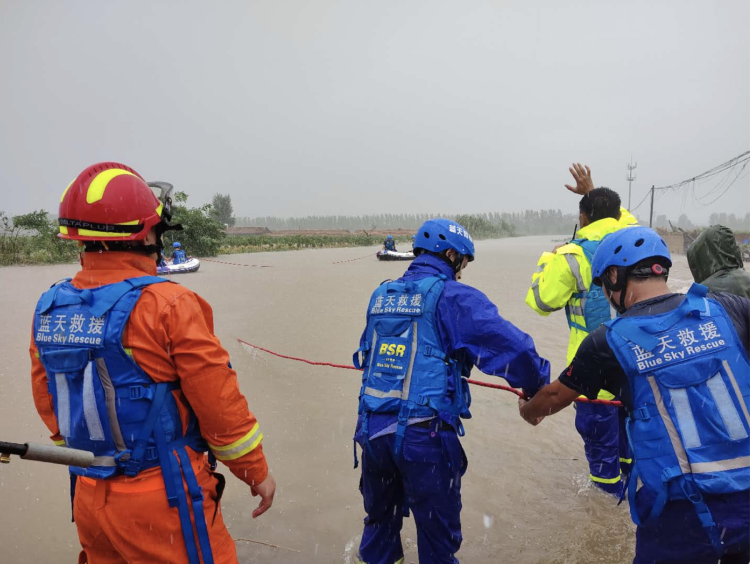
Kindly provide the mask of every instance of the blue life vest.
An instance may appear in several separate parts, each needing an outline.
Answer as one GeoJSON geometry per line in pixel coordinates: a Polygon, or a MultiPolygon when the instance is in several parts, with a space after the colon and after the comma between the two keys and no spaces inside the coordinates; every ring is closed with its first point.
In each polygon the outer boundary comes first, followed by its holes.
{"type": "Polygon", "coordinates": [[[138,366],[122,346],[122,332],[144,286],[167,281],[157,277],[144,276],[92,289],[77,289],[67,280],[50,288],[39,300],[34,316],[34,338],[47,378],[60,431],[68,447],[90,451],[95,455],[94,465],[88,468],[70,467],[71,474],[103,480],[119,475],[135,476],[144,469],[161,466],[170,507],[178,507],[190,563],[199,562],[183,480],[188,486],[204,562],[213,562],[203,509],[203,495],[191,465],[185,446],[204,453],[208,448],[200,433],[196,417],[192,413],[185,433],[172,391],[179,388],[179,382],[157,383],[138,366]],[[172,453],[178,453],[180,465],[172,453]]]}
{"type": "Polygon", "coordinates": [[[442,351],[435,320],[436,305],[442,293],[446,277],[441,275],[429,277],[416,281],[386,282],[374,291],[369,304],[365,342],[354,355],[354,366],[364,369],[360,396],[359,413],[364,416],[362,432],[368,437],[368,416],[372,413],[398,414],[395,449],[398,454],[409,418],[438,417],[458,430],[459,434],[463,434],[460,417],[469,417],[470,397],[467,384],[456,361],[451,359],[442,351]]]}
{"type": "MultiPolygon", "coordinates": [[[[603,292],[601,287],[591,284],[589,289],[572,293],[572,299],[580,299],[580,307],[582,311],[574,311],[570,304],[566,304],[566,314],[569,326],[585,332],[590,333],[599,326],[611,319],[610,304],[603,292]],[[573,318],[573,314],[583,316],[585,321],[585,327],[576,322],[573,318]]],[[[591,264],[595,253],[601,241],[592,241],[585,239],[578,239],[570,242],[579,246],[583,250],[586,260],[591,264]]],[[[576,278],[580,278],[580,274],[576,278]]]]}
{"type": "Polygon", "coordinates": [[[173,252],[172,260],[173,258],[173,264],[176,264],[174,265],[185,263],[187,260],[186,256],[185,251],[181,249],[178,249],[173,252]]]}
{"type": "Polygon", "coordinates": [[[394,251],[396,250],[395,240],[389,239],[391,240],[387,240],[384,242],[385,250],[394,251]]]}
{"type": "Polygon", "coordinates": [[[627,422],[629,439],[634,453],[634,465],[629,484],[629,498],[631,514],[636,525],[653,523],[669,500],[687,499],[691,501],[717,552],[721,552],[720,535],[701,494],[726,494],[750,491],[750,362],[728,315],[717,302],[706,298],[707,289],[694,283],[681,305],[673,311],[653,316],[621,317],[608,322],[607,339],[628,377],[633,397],[633,410],[627,422]],[[638,479],[657,497],[648,515],[642,517],[636,507],[636,491],[638,479]]]}

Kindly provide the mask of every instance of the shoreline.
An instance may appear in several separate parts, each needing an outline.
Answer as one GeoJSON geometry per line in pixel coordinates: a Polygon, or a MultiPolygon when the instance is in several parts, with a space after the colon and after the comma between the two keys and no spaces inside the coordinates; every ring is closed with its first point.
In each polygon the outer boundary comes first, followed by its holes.
{"type": "MultiPolygon", "coordinates": [[[[364,248],[382,245],[379,241],[370,235],[371,242],[361,237],[352,238],[347,236],[315,235],[273,235],[265,236],[232,237],[243,240],[231,245],[225,244],[220,246],[216,255],[212,256],[195,256],[200,260],[240,254],[250,254],[268,252],[281,252],[318,249],[364,248]]],[[[77,264],[77,259],[61,261],[26,260],[5,264],[0,264],[0,268],[11,267],[23,267],[77,264]]],[[[477,239],[477,241],[496,240],[525,237],[519,234],[502,237],[483,239],[477,239]]],[[[410,237],[397,237],[396,242],[405,245],[411,245],[410,237]]],[[[550,237],[558,237],[561,235],[550,235],[550,237]]]]}

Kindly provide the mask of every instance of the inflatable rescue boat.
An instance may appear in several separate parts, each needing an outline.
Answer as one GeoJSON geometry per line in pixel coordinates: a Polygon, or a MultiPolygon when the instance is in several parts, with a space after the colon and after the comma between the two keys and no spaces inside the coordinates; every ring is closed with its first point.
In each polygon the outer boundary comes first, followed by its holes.
{"type": "Polygon", "coordinates": [[[187,261],[183,263],[175,265],[176,264],[167,263],[166,265],[157,267],[157,275],[166,275],[188,273],[196,272],[200,266],[200,261],[194,257],[188,257],[187,261]]]}
{"type": "Polygon", "coordinates": [[[385,261],[396,261],[413,260],[415,256],[412,251],[407,252],[389,251],[384,251],[382,250],[377,252],[377,256],[378,260],[385,261]]]}

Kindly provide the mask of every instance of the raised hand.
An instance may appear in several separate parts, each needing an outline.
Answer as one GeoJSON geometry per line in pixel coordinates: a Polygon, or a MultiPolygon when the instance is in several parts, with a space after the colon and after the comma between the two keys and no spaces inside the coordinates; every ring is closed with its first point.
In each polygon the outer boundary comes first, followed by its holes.
{"type": "Polygon", "coordinates": [[[567,184],[564,186],[570,191],[580,195],[584,195],[594,189],[594,184],[591,175],[591,171],[588,165],[584,166],[579,163],[575,163],[568,169],[576,182],[575,187],[567,184]]]}

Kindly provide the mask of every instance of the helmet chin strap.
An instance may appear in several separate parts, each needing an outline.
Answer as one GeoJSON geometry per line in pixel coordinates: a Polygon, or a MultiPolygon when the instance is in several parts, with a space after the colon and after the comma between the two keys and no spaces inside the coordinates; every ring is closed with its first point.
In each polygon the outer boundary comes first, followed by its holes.
{"type": "Polygon", "coordinates": [[[167,220],[163,219],[156,227],[156,244],[144,245],[142,248],[144,252],[148,255],[155,253],[156,255],[156,263],[159,264],[164,247],[163,238],[163,234],[171,230],[182,231],[184,227],[180,224],[170,224],[167,220]]]}
{"type": "Polygon", "coordinates": [[[439,257],[451,267],[456,275],[461,269],[464,259],[464,255],[457,253],[456,258],[452,261],[448,256],[446,251],[439,253],[439,257]]]}
{"type": "Polygon", "coordinates": [[[607,291],[606,294],[608,300],[612,306],[618,313],[622,314],[626,312],[625,302],[627,286],[628,267],[617,267],[617,282],[613,284],[606,272],[601,278],[601,282],[607,291]],[[620,295],[619,304],[612,300],[612,293],[616,291],[620,291],[620,295]]]}

